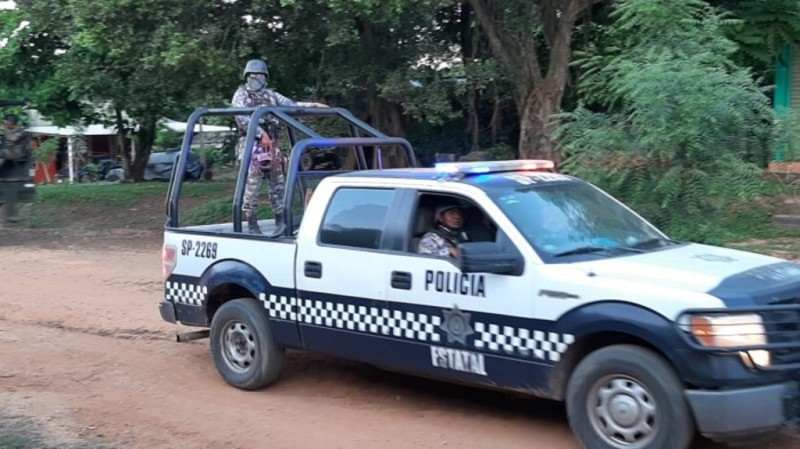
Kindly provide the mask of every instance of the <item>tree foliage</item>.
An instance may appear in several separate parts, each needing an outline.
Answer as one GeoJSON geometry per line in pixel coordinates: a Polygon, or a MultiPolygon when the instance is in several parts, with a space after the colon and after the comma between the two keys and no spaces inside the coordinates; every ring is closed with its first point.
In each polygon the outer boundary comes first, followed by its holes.
{"type": "Polygon", "coordinates": [[[725,28],[738,24],[700,0],[620,0],[615,4],[606,47],[580,57],[577,63],[585,72],[580,85],[580,95],[584,102],[577,110],[562,117],[567,121],[559,130],[559,135],[571,154],[565,169],[602,185],[643,212],[657,224],[681,237],[704,239],[713,234],[712,214],[725,199],[746,197],[754,192],[760,180],[760,167],[766,164],[771,141],[769,124],[773,118],[768,99],[754,82],[749,71],[734,64],[731,59],[737,48],[725,35],[725,28]]]}
{"type": "MultiPolygon", "coordinates": [[[[693,92],[691,111],[682,112],[687,123],[695,112],[704,127],[715,126],[719,118],[703,117],[702,111],[715,111],[726,88],[713,95],[699,94],[722,78],[732,83],[738,63],[753,66],[755,75],[765,74],[777,45],[798,33],[800,0],[769,2],[758,0],[677,1],[689,10],[675,13],[672,2],[591,0],[269,0],[257,2],[250,0],[18,0],[19,10],[0,11],[0,27],[8,42],[0,51],[0,95],[24,96],[58,125],[105,120],[136,139],[136,157],[118,141],[133,179],[140,175],[156,134],[156,119],[166,116],[183,120],[197,106],[227,106],[248,58],[263,58],[270,64],[270,86],[294,99],[320,101],[350,109],[385,133],[409,137],[427,163],[434,153],[483,149],[498,154],[510,146],[517,156],[559,158],[562,148],[552,134],[558,123],[552,119],[567,97],[570,108],[580,100],[588,109],[613,111],[615,123],[643,126],[647,108],[679,109],[658,95],[646,101],[646,93],[663,88],[676,97],[678,80],[693,92]],[[570,67],[574,47],[582,49],[581,63],[570,67]],[[620,6],[606,23],[608,4],[620,6]],[[644,68],[637,87],[631,72],[644,68]],[[721,9],[711,14],[707,2],[721,9]],[[675,62],[688,71],[678,73],[675,62]]],[[[763,163],[766,156],[760,133],[736,138],[732,147],[745,147],[743,138],[753,142],[745,152],[748,160],[763,163]]],[[[653,140],[665,129],[653,130],[653,140]]]]}
{"type": "Polygon", "coordinates": [[[515,102],[520,122],[519,155],[524,158],[543,158],[561,160],[561,152],[551,137],[557,125],[552,117],[559,111],[569,75],[573,33],[576,23],[592,6],[603,0],[540,0],[535,2],[516,0],[499,2],[488,0],[467,0],[475,13],[476,20],[484,31],[494,56],[512,82],[515,102]]]}
{"type": "MultiPolygon", "coordinates": [[[[217,88],[223,77],[232,72],[224,70],[237,58],[241,39],[227,37],[233,33],[229,27],[220,27],[215,17],[230,25],[232,6],[222,0],[190,1],[71,0],[66,2],[48,0],[21,0],[17,3],[33,27],[21,49],[40,54],[45,67],[32,73],[20,73],[23,80],[37,80],[37,107],[48,112],[48,103],[58,94],[82,107],[84,117],[100,116],[117,127],[121,137],[130,133],[136,138],[136,150],[124,147],[120,137],[118,145],[128,176],[136,181],[141,179],[155,137],[157,121],[162,117],[183,110],[207,94],[210,87],[217,88]],[[133,121],[125,121],[124,111],[133,121]]],[[[36,70],[36,64],[20,64],[23,70],[36,70]]]]}
{"type": "Polygon", "coordinates": [[[710,4],[729,12],[731,16],[739,20],[735,26],[729,27],[726,31],[727,36],[738,45],[738,50],[734,53],[733,58],[738,64],[753,68],[756,74],[763,77],[762,83],[767,84],[773,82],[766,75],[770,75],[774,66],[774,59],[778,54],[781,47],[796,41],[800,35],[800,0],[779,0],[775,1],[753,0],[709,0],[710,4]]]}

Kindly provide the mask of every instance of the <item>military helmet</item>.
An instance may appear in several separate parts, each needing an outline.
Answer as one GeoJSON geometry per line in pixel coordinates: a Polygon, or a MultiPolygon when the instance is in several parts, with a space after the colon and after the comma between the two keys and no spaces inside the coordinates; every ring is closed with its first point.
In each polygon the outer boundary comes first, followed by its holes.
{"type": "Polygon", "coordinates": [[[463,207],[456,201],[449,198],[443,202],[436,207],[434,215],[434,219],[437,221],[441,221],[441,214],[448,210],[453,209],[460,209],[463,213],[463,207]]]}
{"type": "Polygon", "coordinates": [[[269,75],[267,64],[263,60],[257,59],[253,59],[248,61],[244,69],[243,73],[243,77],[246,78],[249,73],[255,73],[264,74],[267,78],[269,75]]]}

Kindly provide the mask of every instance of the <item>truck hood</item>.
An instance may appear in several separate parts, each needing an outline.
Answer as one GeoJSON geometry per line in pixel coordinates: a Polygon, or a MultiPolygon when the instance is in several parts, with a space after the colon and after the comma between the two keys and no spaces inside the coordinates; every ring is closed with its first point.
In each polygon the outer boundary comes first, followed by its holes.
{"type": "Polygon", "coordinates": [[[800,296],[800,265],[777,258],[738,250],[691,243],[641,254],[580,263],[582,269],[599,277],[605,277],[659,287],[680,288],[691,291],[710,294],[721,299],[729,307],[743,307],[776,303],[794,303],[800,296]]]}

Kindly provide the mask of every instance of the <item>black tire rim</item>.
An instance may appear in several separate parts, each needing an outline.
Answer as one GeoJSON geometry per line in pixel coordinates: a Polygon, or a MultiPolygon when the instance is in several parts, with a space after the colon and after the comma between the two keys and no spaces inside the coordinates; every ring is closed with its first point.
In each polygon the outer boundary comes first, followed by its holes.
{"type": "Polygon", "coordinates": [[[594,383],[587,398],[587,410],[593,430],[598,435],[608,444],[616,448],[625,449],[637,449],[647,447],[653,441],[659,430],[660,423],[658,406],[649,390],[639,381],[631,377],[619,374],[605,376],[594,383]]]}

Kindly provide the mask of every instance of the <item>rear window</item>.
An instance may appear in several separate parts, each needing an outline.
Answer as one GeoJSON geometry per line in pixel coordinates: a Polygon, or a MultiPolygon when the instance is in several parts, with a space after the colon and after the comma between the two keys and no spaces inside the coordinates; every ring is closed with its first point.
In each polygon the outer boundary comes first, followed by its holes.
{"type": "Polygon", "coordinates": [[[319,237],[320,243],[370,249],[379,249],[381,238],[389,208],[394,196],[394,189],[341,188],[335,192],[324,218],[319,237]]]}

